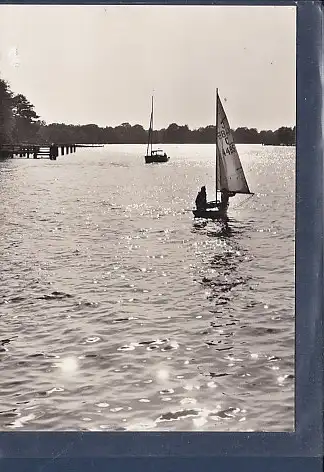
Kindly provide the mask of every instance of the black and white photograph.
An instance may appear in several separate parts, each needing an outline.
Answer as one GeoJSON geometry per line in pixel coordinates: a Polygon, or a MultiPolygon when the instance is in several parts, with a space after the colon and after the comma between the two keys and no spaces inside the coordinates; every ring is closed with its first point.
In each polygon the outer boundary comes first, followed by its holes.
{"type": "Polygon", "coordinates": [[[0,293],[0,431],[199,431],[224,432],[295,431],[295,224],[296,96],[296,8],[283,6],[49,5],[0,5],[0,240],[1,276],[0,293]]]}

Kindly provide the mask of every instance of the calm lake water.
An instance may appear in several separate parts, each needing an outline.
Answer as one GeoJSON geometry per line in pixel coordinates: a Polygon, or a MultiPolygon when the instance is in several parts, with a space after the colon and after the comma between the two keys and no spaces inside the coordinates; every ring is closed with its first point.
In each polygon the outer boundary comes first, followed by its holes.
{"type": "Polygon", "coordinates": [[[59,157],[57,161],[17,159],[0,161],[1,222],[0,357],[1,367],[0,430],[144,430],[277,431],[292,430],[294,426],[294,236],[295,148],[242,145],[238,148],[253,197],[236,197],[231,200],[229,228],[193,220],[191,209],[200,186],[206,184],[209,198],[214,198],[214,147],[210,145],[163,145],[171,158],[169,163],[157,165],[144,165],[145,145],[111,145],[96,149],[82,149],[71,155],[59,157]]]}

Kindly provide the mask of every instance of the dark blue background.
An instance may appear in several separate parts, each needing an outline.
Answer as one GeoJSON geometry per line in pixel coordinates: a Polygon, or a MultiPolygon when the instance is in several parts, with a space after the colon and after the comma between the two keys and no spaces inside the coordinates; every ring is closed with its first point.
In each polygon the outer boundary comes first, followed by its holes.
{"type": "MultiPolygon", "coordinates": [[[[193,472],[208,470],[251,472],[312,472],[322,470],[323,442],[323,236],[323,155],[321,114],[322,96],[320,73],[320,60],[323,53],[323,7],[322,2],[254,1],[206,1],[199,4],[264,5],[297,5],[297,146],[296,251],[296,433],[93,433],[70,433],[0,432],[0,472],[37,472],[60,472],[117,471],[122,470],[168,472],[182,470],[193,472]]],[[[108,4],[113,2],[70,1],[59,2],[41,1],[35,2],[21,1],[9,3],[68,4],[108,4]]],[[[196,4],[200,2],[128,2],[117,3],[196,4]]],[[[60,34],[53,28],[48,34],[60,34]]]]}

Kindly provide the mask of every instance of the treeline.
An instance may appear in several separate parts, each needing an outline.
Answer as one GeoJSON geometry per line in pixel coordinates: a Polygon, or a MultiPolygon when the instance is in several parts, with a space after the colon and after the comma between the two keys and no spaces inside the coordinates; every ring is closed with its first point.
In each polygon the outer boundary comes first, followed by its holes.
{"type": "MultiPolygon", "coordinates": [[[[138,124],[132,126],[128,122],[115,127],[100,127],[95,124],[79,125],[69,125],[57,123],[47,124],[41,120],[35,111],[33,106],[23,94],[16,95],[11,91],[8,83],[0,78],[0,144],[42,144],[58,143],[99,144],[146,144],[148,135],[148,131],[138,124]]],[[[208,126],[192,130],[186,125],[180,125],[173,123],[167,127],[153,132],[153,139],[155,143],[215,143],[215,126],[208,126]]],[[[295,145],[295,128],[281,127],[275,131],[267,130],[259,131],[254,128],[241,127],[233,130],[235,142],[243,144],[288,145],[295,145]]]]}
{"type": "MultiPolygon", "coordinates": [[[[52,142],[67,143],[71,142],[93,144],[114,144],[118,143],[123,144],[143,144],[147,142],[148,132],[142,126],[137,124],[133,126],[128,123],[124,123],[116,127],[109,127],[101,128],[94,124],[79,126],[54,123],[44,126],[40,131],[42,139],[47,142],[52,142]]],[[[215,126],[208,126],[193,130],[190,130],[187,125],[182,126],[172,123],[167,128],[153,131],[153,142],[157,144],[161,143],[215,143],[215,126]]],[[[295,145],[295,128],[282,127],[275,131],[265,130],[259,132],[254,128],[251,129],[243,127],[233,130],[235,143],[247,144],[284,145],[295,145]]]]}

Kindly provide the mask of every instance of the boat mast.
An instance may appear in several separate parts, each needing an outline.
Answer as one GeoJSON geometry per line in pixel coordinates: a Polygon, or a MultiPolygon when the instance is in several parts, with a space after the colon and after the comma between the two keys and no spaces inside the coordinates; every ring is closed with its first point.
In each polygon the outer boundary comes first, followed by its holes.
{"type": "Polygon", "coordinates": [[[216,134],[215,139],[215,175],[216,179],[215,186],[215,192],[216,190],[215,198],[216,204],[217,204],[218,176],[218,161],[217,163],[218,155],[217,151],[218,145],[218,138],[217,140],[218,132],[218,88],[216,88],[216,95],[215,114],[215,130],[216,134]]]}
{"type": "Polygon", "coordinates": [[[151,154],[152,156],[153,144],[153,96],[152,94],[152,98],[151,115],[151,154]]]}
{"type": "Polygon", "coordinates": [[[150,122],[149,126],[148,137],[147,150],[146,154],[149,155],[149,152],[149,151],[151,147],[151,152],[150,154],[152,154],[152,149],[153,131],[153,94],[152,96],[151,103],[152,101],[151,110],[150,122]]]}

